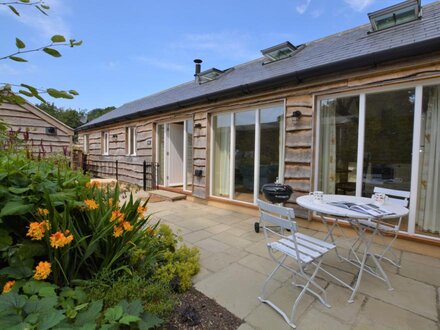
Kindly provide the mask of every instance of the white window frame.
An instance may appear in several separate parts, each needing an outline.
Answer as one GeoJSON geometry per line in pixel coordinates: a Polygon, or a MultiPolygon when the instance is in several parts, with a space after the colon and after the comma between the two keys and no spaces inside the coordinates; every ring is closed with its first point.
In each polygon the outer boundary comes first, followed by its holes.
{"type": "Polygon", "coordinates": [[[365,141],[366,96],[369,94],[395,91],[412,88],[415,90],[413,133],[412,153],[410,194],[410,205],[408,219],[408,227],[407,231],[400,231],[416,237],[440,240],[440,237],[435,237],[427,235],[415,233],[418,196],[420,156],[421,120],[423,101],[423,88],[440,84],[440,79],[431,79],[426,81],[411,82],[381,87],[374,87],[366,89],[337,94],[324,94],[316,97],[316,131],[315,135],[316,139],[315,148],[314,185],[313,186],[314,190],[318,190],[319,167],[320,161],[320,122],[321,112],[320,105],[322,100],[333,98],[337,98],[353,96],[359,96],[359,112],[358,143],[356,189],[356,196],[361,196],[362,181],[363,173],[363,154],[365,141]]]}
{"type": "Polygon", "coordinates": [[[84,154],[88,154],[89,152],[89,134],[84,134],[83,137],[83,150],[84,154]]]}
{"type": "Polygon", "coordinates": [[[102,155],[107,156],[109,155],[109,137],[109,132],[107,131],[105,132],[103,132],[101,138],[102,138],[101,145],[102,151],[102,155]]]}
{"type": "Polygon", "coordinates": [[[126,145],[127,151],[127,156],[136,156],[137,154],[137,130],[135,126],[130,126],[126,128],[126,137],[127,141],[126,145]],[[132,135],[134,135],[134,145],[132,145],[132,135]]]}
{"type": "Polygon", "coordinates": [[[261,125],[260,120],[260,115],[262,110],[279,106],[283,108],[283,126],[281,127],[282,131],[282,145],[280,148],[278,176],[280,184],[284,182],[285,154],[286,117],[286,100],[283,99],[282,103],[279,102],[267,104],[257,107],[245,108],[238,110],[233,110],[225,112],[216,112],[210,113],[210,124],[211,122],[210,135],[211,139],[210,144],[210,164],[209,193],[210,197],[231,201],[248,205],[251,204],[256,204],[259,194],[260,149],[261,135],[260,129],[261,125]],[[234,150],[235,144],[235,114],[252,110],[255,111],[255,140],[254,175],[254,182],[253,203],[251,203],[234,199],[235,181],[235,154],[234,150]],[[214,142],[215,138],[214,134],[213,119],[215,115],[219,115],[222,114],[229,114],[231,124],[230,155],[229,178],[230,182],[229,193],[229,197],[222,197],[213,195],[213,171],[212,171],[214,164],[214,142]]]}

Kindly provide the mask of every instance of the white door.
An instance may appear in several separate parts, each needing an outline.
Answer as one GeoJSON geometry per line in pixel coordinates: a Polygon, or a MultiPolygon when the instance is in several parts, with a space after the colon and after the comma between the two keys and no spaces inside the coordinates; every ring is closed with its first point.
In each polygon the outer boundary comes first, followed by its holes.
{"type": "Polygon", "coordinates": [[[168,186],[179,186],[183,185],[183,171],[184,149],[184,126],[182,121],[178,123],[172,123],[168,124],[168,137],[167,141],[168,147],[167,157],[168,161],[168,186]]]}

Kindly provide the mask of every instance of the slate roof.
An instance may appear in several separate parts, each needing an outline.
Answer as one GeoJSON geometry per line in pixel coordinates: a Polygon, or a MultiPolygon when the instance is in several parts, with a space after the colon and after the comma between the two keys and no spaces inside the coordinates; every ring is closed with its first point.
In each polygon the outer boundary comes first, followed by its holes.
{"type": "MultiPolygon", "coordinates": [[[[432,45],[440,44],[440,0],[423,7],[421,19],[380,31],[369,33],[371,28],[370,24],[366,24],[359,27],[306,43],[304,47],[292,57],[268,64],[262,65],[266,61],[264,57],[236,66],[214,81],[200,84],[194,80],[143,98],[127,103],[116,109],[80,127],[80,130],[138,116],[144,116],[161,111],[168,111],[191,100],[200,102],[202,97],[212,96],[239,88],[244,89],[256,83],[275,81],[289,75],[301,74],[315,69],[313,74],[318,75],[320,68],[330,67],[350,61],[356,65],[358,59],[374,59],[375,55],[393,51],[393,58],[400,56],[396,50],[403,49],[412,49],[416,51],[418,45],[429,45],[429,50],[433,49],[432,45]]],[[[418,50],[425,52],[427,48],[418,50]]]]}

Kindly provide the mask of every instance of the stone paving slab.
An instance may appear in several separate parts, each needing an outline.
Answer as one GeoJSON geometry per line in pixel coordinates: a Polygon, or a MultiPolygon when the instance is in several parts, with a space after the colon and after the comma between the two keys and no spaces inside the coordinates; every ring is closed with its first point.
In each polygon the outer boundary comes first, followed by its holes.
{"type": "MultiPolygon", "coordinates": [[[[195,246],[200,249],[201,261],[201,272],[193,279],[196,288],[245,321],[239,328],[240,330],[261,329],[291,329],[273,309],[257,300],[262,284],[275,265],[269,256],[262,232],[255,234],[253,225],[257,218],[248,214],[191,202],[187,201],[153,203],[149,205],[149,212],[157,212],[154,217],[170,225],[173,230],[179,230],[188,246],[195,246]]],[[[301,303],[296,323],[300,329],[440,329],[438,317],[440,290],[440,259],[399,250],[403,266],[399,269],[387,263],[382,264],[396,290],[388,291],[384,283],[367,274],[363,275],[361,286],[353,304],[347,304],[351,292],[324,274],[318,274],[318,282],[326,287],[328,299],[333,308],[328,309],[313,297],[307,294],[301,303]]],[[[279,272],[268,289],[269,295],[282,309],[289,311],[299,291],[290,284],[291,278],[288,273],[279,272]]],[[[353,283],[358,271],[351,265],[340,261],[332,252],[324,260],[324,267],[347,282],[353,283]]],[[[300,232],[320,238],[325,237],[324,228],[318,223],[299,220],[300,232]]],[[[349,242],[341,243],[340,252],[344,254],[348,252],[349,242]]],[[[431,248],[430,255],[440,255],[440,248],[437,254],[431,248]]],[[[424,250],[418,246],[414,250],[419,252],[424,250]]]]}

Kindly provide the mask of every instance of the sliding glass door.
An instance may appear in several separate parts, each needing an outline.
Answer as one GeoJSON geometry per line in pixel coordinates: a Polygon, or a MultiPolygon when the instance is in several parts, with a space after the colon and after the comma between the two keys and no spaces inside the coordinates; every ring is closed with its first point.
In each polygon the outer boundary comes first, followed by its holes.
{"type": "Polygon", "coordinates": [[[329,194],[341,194],[371,197],[375,186],[411,192],[409,216],[403,220],[401,230],[410,233],[440,237],[440,85],[426,86],[419,85],[395,90],[377,91],[351,96],[321,98],[319,101],[316,157],[317,158],[315,188],[329,194]]]}
{"type": "Polygon", "coordinates": [[[212,164],[211,179],[211,194],[215,196],[250,203],[255,203],[257,198],[261,198],[260,191],[263,184],[276,181],[279,177],[282,181],[282,171],[284,140],[284,109],[282,105],[264,108],[220,114],[212,116],[212,131],[211,160],[212,164]]]}

